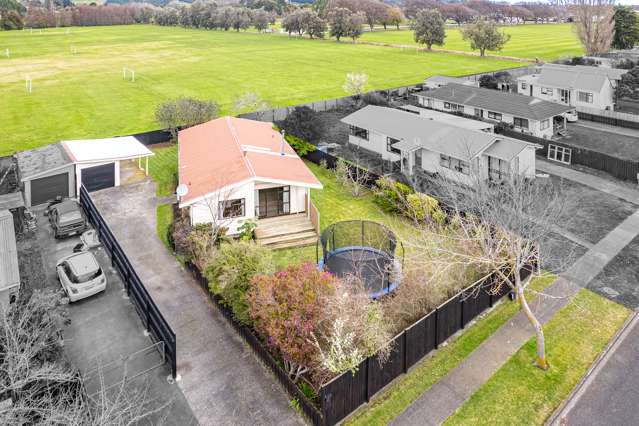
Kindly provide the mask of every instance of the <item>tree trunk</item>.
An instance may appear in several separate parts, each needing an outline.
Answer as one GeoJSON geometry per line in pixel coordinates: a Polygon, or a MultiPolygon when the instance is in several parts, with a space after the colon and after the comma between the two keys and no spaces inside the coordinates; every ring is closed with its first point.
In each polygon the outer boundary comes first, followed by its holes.
{"type": "MultiPolygon", "coordinates": [[[[536,337],[536,349],[537,355],[535,361],[536,366],[543,370],[548,370],[549,365],[546,359],[545,348],[545,339],[542,326],[541,324],[535,316],[528,304],[525,298],[523,285],[519,276],[516,276],[515,281],[517,295],[521,308],[534,329],[536,337]]],[[[516,272],[517,275],[520,273],[516,272]]]]}
{"type": "Polygon", "coordinates": [[[482,48],[480,50],[480,56],[483,57],[485,56],[485,50],[486,49],[482,48]]]}

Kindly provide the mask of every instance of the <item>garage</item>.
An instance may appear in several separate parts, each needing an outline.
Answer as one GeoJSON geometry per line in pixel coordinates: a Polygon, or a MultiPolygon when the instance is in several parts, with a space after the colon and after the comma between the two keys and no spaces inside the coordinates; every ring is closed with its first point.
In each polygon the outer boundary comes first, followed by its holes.
{"type": "Polygon", "coordinates": [[[75,197],[75,171],[74,164],[64,148],[59,144],[54,144],[39,148],[20,152],[16,154],[18,173],[24,196],[25,205],[29,207],[43,204],[58,197],[75,197]]]}
{"type": "Polygon", "coordinates": [[[62,173],[46,177],[31,180],[31,204],[36,205],[44,203],[57,197],[69,197],[69,173],[62,173]]]}
{"type": "Polygon", "coordinates": [[[115,163],[109,163],[103,165],[88,167],[82,169],[81,178],[81,182],[86,188],[90,192],[115,186],[115,163]]]}
{"type": "Polygon", "coordinates": [[[87,140],[61,141],[62,145],[75,166],[76,185],[75,192],[80,194],[80,188],[83,184],[89,192],[96,191],[120,185],[121,177],[121,165],[126,166],[123,162],[137,159],[137,167],[148,174],[148,157],[154,154],[134,137],[130,136],[121,137],[87,140]]]}

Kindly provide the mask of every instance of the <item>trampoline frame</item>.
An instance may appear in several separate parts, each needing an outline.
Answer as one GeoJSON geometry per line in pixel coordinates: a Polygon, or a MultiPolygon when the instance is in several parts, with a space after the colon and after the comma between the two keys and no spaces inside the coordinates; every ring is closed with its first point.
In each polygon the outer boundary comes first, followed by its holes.
{"type": "MultiPolygon", "coordinates": [[[[365,251],[374,253],[383,256],[389,264],[395,266],[398,261],[395,255],[398,249],[401,249],[401,261],[400,266],[403,267],[404,253],[404,248],[402,242],[398,241],[394,233],[385,226],[377,222],[361,220],[352,220],[337,222],[332,224],[323,231],[316,245],[316,258],[319,269],[323,271],[327,263],[330,258],[341,253],[360,251],[365,251]],[[360,245],[353,244],[342,246],[332,250],[326,250],[329,243],[328,238],[330,237],[331,246],[335,248],[335,230],[342,226],[348,226],[349,223],[361,227],[361,234],[360,245]],[[382,230],[388,238],[389,245],[395,249],[393,253],[379,248],[363,245],[365,238],[365,227],[367,224],[382,230]],[[319,248],[320,243],[322,246],[322,255],[320,259],[319,248]]],[[[391,282],[389,271],[383,272],[383,284],[381,290],[377,291],[368,292],[369,298],[376,299],[388,294],[395,290],[398,286],[398,282],[391,282]]]]}

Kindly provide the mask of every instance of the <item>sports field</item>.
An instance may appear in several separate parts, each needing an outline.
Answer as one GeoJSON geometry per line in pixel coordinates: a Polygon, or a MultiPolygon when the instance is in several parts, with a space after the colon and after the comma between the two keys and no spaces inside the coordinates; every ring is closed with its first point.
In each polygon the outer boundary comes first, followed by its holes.
{"type": "Polygon", "coordinates": [[[0,32],[0,53],[10,48],[10,59],[0,55],[0,128],[3,132],[0,144],[0,155],[65,139],[103,137],[150,130],[158,127],[154,120],[154,107],[165,100],[181,96],[189,96],[216,100],[227,112],[235,97],[247,91],[257,92],[274,105],[282,106],[347,95],[341,89],[346,73],[353,71],[366,72],[370,77],[369,89],[390,88],[420,82],[431,74],[461,75],[525,65],[519,62],[437,53],[428,53],[374,46],[301,39],[263,34],[214,31],[140,25],[127,26],[48,29],[42,32],[14,31],[0,32]],[[135,82],[125,81],[122,77],[123,67],[135,69],[135,82]],[[26,94],[25,79],[27,75],[32,77],[32,93],[26,94]]]}
{"type": "MultiPolygon", "coordinates": [[[[511,35],[511,39],[501,52],[488,52],[501,55],[532,59],[538,58],[545,61],[553,60],[564,57],[583,55],[583,50],[574,32],[572,24],[527,24],[525,25],[505,26],[502,30],[511,35]]],[[[413,36],[413,32],[409,30],[389,30],[364,33],[361,40],[366,41],[408,45],[416,45],[413,36]]],[[[456,28],[447,28],[445,43],[441,48],[462,51],[471,51],[469,42],[462,39],[461,32],[456,28]]],[[[440,48],[438,45],[433,48],[440,48]]]]}

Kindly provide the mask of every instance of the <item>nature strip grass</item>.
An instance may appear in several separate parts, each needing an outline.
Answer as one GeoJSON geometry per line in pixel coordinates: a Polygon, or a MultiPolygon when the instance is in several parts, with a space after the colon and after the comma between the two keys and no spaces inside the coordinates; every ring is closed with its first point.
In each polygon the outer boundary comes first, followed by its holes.
{"type": "MultiPolygon", "coordinates": [[[[356,412],[351,418],[345,422],[349,425],[386,425],[396,417],[421,395],[455,368],[472,352],[518,312],[519,306],[504,299],[502,303],[480,318],[453,341],[435,351],[432,356],[425,359],[414,367],[410,372],[398,379],[368,404],[356,412]]],[[[539,292],[555,281],[556,276],[547,274],[531,283],[531,288],[539,292]]]]}

